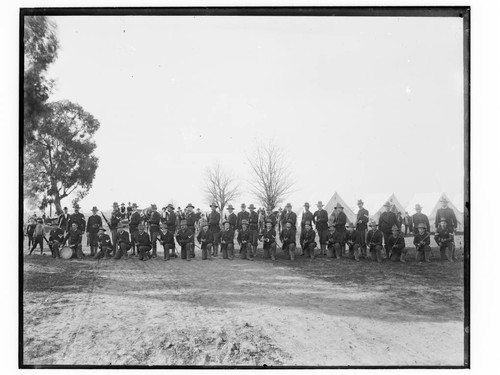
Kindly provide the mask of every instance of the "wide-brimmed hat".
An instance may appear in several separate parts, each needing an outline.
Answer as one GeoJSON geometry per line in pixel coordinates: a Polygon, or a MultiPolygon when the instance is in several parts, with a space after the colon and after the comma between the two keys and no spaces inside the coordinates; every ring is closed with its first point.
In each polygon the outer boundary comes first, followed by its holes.
{"type": "Polygon", "coordinates": [[[218,207],[217,203],[214,202],[210,204],[209,207],[213,207],[218,208],[218,207]]]}
{"type": "Polygon", "coordinates": [[[227,220],[224,220],[222,223],[222,225],[225,225],[226,223],[230,224],[231,223],[227,220]]]}
{"type": "Polygon", "coordinates": [[[422,208],[423,207],[419,204],[416,204],[414,208],[416,210],[421,210],[422,208]]]}
{"type": "Polygon", "coordinates": [[[447,201],[446,197],[442,197],[440,200],[440,202],[444,203],[448,203],[448,199],[447,201]]]}
{"type": "Polygon", "coordinates": [[[243,225],[248,225],[249,224],[248,220],[244,219],[243,219],[241,223],[243,225]]]}
{"type": "Polygon", "coordinates": [[[351,222],[347,224],[346,227],[349,228],[355,228],[354,224],[351,222]]]}
{"type": "Polygon", "coordinates": [[[391,228],[392,231],[399,231],[400,230],[397,225],[393,225],[391,228]]]}
{"type": "Polygon", "coordinates": [[[422,229],[427,229],[426,225],[424,223],[420,223],[417,225],[417,229],[424,228],[422,229]]]}
{"type": "Polygon", "coordinates": [[[234,210],[234,208],[230,203],[227,207],[227,210],[234,210]]]}
{"type": "Polygon", "coordinates": [[[304,224],[304,225],[308,225],[311,226],[311,222],[308,220],[306,220],[304,224]]]}
{"type": "Polygon", "coordinates": [[[80,207],[78,203],[74,205],[73,208],[76,209],[80,209],[80,207]]]}
{"type": "Polygon", "coordinates": [[[151,204],[151,209],[157,209],[157,205],[155,204],[151,204]]]}
{"type": "Polygon", "coordinates": [[[360,204],[364,204],[364,203],[360,198],[357,202],[358,206],[360,204]]]}
{"type": "Polygon", "coordinates": [[[132,206],[132,208],[137,208],[138,207],[136,203],[133,203],[132,206]]]}
{"type": "Polygon", "coordinates": [[[165,207],[175,209],[175,207],[171,204],[169,204],[165,207]]]}
{"type": "Polygon", "coordinates": [[[340,208],[344,209],[344,208],[340,203],[337,203],[336,207],[335,205],[335,210],[336,208],[340,208]]]}
{"type": "Polygon", "coordinates": [[[250,204],[248,208],[251,209],[256,209],[254,205],[252,204],[250,204]]]}
{"type": "Polygon", "coordinates": [[[115,207],[119,206],[118,202],[113,202],[113,207],[115,207]]]}
{"type": "Polygon", "coordinates": [[[305,202],[304,205],[304,207],[308,207],[309,209],[310,206],[308,202],[305,202]]]}
{"type": "Polygon", "coordinates": [[[386,202],[384,205],[384,207],[392,207],[391,203],[390,202],[386,202]]]}
{"type": "Polygon", "coordinates": [[[125,203],[122,202],[121,205],[125,206],[125,203]]]}
{"type": "Polygon", "coordinates": [[[201,220],[200,222],[200,226],[203,227],[208,226],[208,222],[205,220],[201,220]]]}
{"type": "Polygon", "coordinates": [[[98,211],[98,208],[95,206],[93,206],[91,211],[98,211]]]}
{"type": "Polygon", "coordinates": [[[106,231],[106,229],[105,228],[101,226],[102,227],[99,227],[98,231],[106,231]]]}
{"type": "Polygon", "coordinates": [[[290,207],[291,209],[292,205],[289,203],[287,203],[285,207],[287,208],[290,207]]]}
{"type": "Polygon", "coordinates": [[[318,201],[316,205],[319,206],[323,206],[323,205],[322,201],[318,201]]]}
{"type": "Polygon", "coordinates": [[[244,203],[242,203],[241,206],[241,208],[246,208],[246,204],[244,203]]]}
{"type": "Polygon", "coordinates": [[[378,225],[378,223],[374,221],[371,221],[369,225],[371,227],[377,227],[378,225]]]}
{"type": "Polygon", "coordinates": [[[190,203],[188,203],[188,206],[187,204],[186,208],[191,207],[192,208],[196,208],[190,203]]]}
{"type": "Polygon", "coordinates": [[[180,223],[181,227],[183,225],[187,225],[187,221],[185,220],[181,220],[180,223]]]}
{"type": "Polygon", "coordinates": [[[268,223],[272,224],[272,220],[268,219],[264,222],[267,224],[268,223]]]}

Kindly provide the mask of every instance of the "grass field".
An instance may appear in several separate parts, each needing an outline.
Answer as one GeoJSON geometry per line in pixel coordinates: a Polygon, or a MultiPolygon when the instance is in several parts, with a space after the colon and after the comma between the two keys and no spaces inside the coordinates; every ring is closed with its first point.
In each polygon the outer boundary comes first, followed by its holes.
{"type": "Polygon", "coordinates": [[[403,366],[464,365],[464,267],[462,250],[458,250],[460,261],[452,263],[437,260],[438,249],[434,248],[432,264],[416,262],[411,248],[405,264],[385,261],[381,265],[364,259],[358,263],[346,258],[338,260],[319,257],[312,261],[300,257],[294,262],[285,259],[280,251],[276,262],[259,257],[253,262],[242,259],[201,261],[200,250],[192,262],[177,259],[164,262],[160,257],[143,263],[136,258],[125,261],[55,260],[48,256],[24,254],[23,316],[24,334],[24,365],[235,365],[246,366],[317,365],[336,366],[399,365],[403,366]]]}

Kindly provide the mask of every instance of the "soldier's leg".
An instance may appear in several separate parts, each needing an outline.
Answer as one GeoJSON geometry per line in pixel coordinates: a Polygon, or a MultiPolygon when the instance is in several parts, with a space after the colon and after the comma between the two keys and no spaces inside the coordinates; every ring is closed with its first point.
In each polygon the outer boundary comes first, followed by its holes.
{"type": "Polygon", "coordinates": [[[360,253],[360,248],[359,244],[354,244],[353,247],[354,253],[354,257],[355,261],[358,261],[359,263],[360,253]]]}
{"type": "Polygon", "coordinates": [[[274,261],[276,258],[276,250],[277,246],[276,243],[274,243],[270,245],[271,259],[274,261]]]}
{"type": "Polygon", "coordinates": [[[221,245],[221,249],[222,257],[223,259],[227,259],[228,257],[227,244],[221,244],[220,247],[221,245]]]}
{"type": "Polygon", "coordinates": [[[113,251],[113,247],[112,246],[110,247],[105,247],[103,248],[104,252],[104,257],[105,259],[109,259],[112,258],[113,251]]]}
{"type": "Polygon", "coordinates": [[[376,247],[374,246],[370,246],[369,250],[371,257],[371,258],[373,261],[377,261],[376,247]]]}
{"type": "Polygon", "coordinates": [[[446,255],[447,250],[447,246],[441,246],[440,249],[440,254],[441,260],[447,260],[447,253],[446,255]]]}
{"type": "Polygon", "coordinates": [[[457,260],[456,253],[456,248],[454,240],[454,236],[452,234],[452,242],[450,243],[451,247],[451,254],[452,260],[457,260]]]}
{"type": "Polygon", "coordinates": [[[378,245],[376,245],[375,247],[376,259],[378,263],[382,262],[382,246],[378,245]]]}
{"type": "Polygon", "coordinates": [[[164,260],[166,261],[170,259],[170,254],[169,250],[170,244],[166,243],[163,244],[164,260]]]}
{"type": "Polygon", "coordinates": [[[58,242],[54,242],[52,246],[53,257],[58,259],[60,258],[59,247],[60,249],[60,244],[58,242]]]}
{"type": "Polygon", "coordinates": [[[385,253],[385,258],[390,259],[390,255],[391,256],[389,247],[388,242],[389,237],[391,233],[383,232],[384,245],[385,253]]]}
{"type": "Polygon", "coordinates": [[[425,259],[426,262],[430,262],[431,251],[431,247],[427,245],[425,247],[424,245],[423,251],[425,259]]]}
{"type": "Polygon", "coordinates": [[[309,257],[310,259],[314,259],[315,255],[315,251],[316,245],[315,243],[311,243],[310,245],[309,243],[308,249],[309,257]]]}
{"type": "Polygon", "coordinates": [[[264,259],[268,259],[270,256],[270,245],[263,245],[263,257],[264,259]]]}
{"type": "Polygon", "coordinates": [[[359,245],[360,253],[360,257],[365,258],[367,257],[366,248],[366,234],[365,230],[360,230],[359,233],[360,244],[359,245]]]}
{"type": "Polygon", "coordinates": [[[256,257],[257,255],[258,236],[258,231],[257,229],[253,229],[252,232],[252,253],[253,257],[256,257]]]}
{"type": "Polygon", "coordinates": [[[181,247],[181,259],[186,259],[187,257],[187,244],[182,244],[181,247]]]}
{"type": "Polygon", "coordinates": [[[112,229],[111,232],[112,237],[113,251],[113,258],[116,254],[118,246],[116,242],[117,236],[117,229],[112,229]]]}
{"type": "Polygon", "coordinates": [[[213,252],[215,257],[218,257],[219,251],[220,239],[221,231],[217,232],[216,233],[214,236],[213,248],[213,252]]]}
{"type": "Polygon", "coordinates": [[[247,244],[241,244],[240,249],[240,259],[247,259],[247,251],[246,253],[247,244]]]}
{"type": "Polygon", "coordinates": [[[327,258],[333,258],[334,256],[334,247],[333,245],[329,245],[327,249],[327,258]]]}
{"type": "Polygon", "coordinates": [[[190,258],[195,258],[195,251],[194,236],[193,237],[193,241],[191,242],[189,247],[190,251],[190,258]]]}
{"type": "Polygon", "coordinates": [[[400,251],[400,262],[405,263],[407,262],[405,260],[406,256],[406,255],[408,251],[408,250],[406,247],[404,248],[400,251]]]}
{"type": "Polygon", "coordinates": [[[337,243],[334,244],[335,253],[335,257],[336,259],[340,259],[341,255],[341,244],[337,243]]]}
{"type": "MultiPolygon", "coordinates": [[[[212,259],[212,250],[215,246],[212,244],[208,244],[207,247],[207,259],[211,261],[212,259]]],[[[217,254],[217,251],[214,250],[214,253],[217,254]]]]}
{"type": "Polygon", "coordinates": [[[453,262],[453,245],[454,244],[450,243],[446,246],[446,257],[448,261],[453,262]]]}
{"type": "Polygon", "coordinates": [[[424,261],[424,248],[420,247],[422,248],[416,249],[416,259],[419,263],[420,262],[424,261]]]}
{"type": "Polygon", "coordinates": [[[320,255],[324,255],[328,252],[326,250],[327,246],[326,244],[327,240],[328,232],[327,230],[323,230],[321,231],[320,242],[320,255]]]}
{"type": "Polygon", "coordinates": [[[114,259],[117,260],[121,259],[123,256],[123,247],[125,246],[124,243],[115,244],[117,245],[116,253],[115,251],[114,259]]]}
{"type": "Polygon", "coordinates": [[[290,259],[289,246],[291,245],[287,245],[283,244],[282,247],[283,252],[285,256],[285,259],[290,259]]]}
{"type": "Polygon", "coordinates": [[[295,255],[296,247],[295,243],[293,243],[289,245],[290,258],[293,262],[295,259],[295,255]]]}
{"type": "MultiPolygon", "coordinates": [[[[208,245],[204,245],[203,247],[202,245],[202,260],[206,260],[207,259],[208,245]]],[[[211,247],[210,250],[211,252],[211,247]]]]}
{"type": "Polygon", "coordinates": [[[234,244],[227,244],[228,259],[231,260],[235,259],[234,258],[234,244]]]}

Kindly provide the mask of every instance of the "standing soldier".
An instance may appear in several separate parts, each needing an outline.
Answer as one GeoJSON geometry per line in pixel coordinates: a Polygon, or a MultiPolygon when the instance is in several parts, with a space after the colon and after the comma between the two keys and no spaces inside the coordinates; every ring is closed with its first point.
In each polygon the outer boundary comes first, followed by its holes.
{"type": "Polygon", "coordinates": [[[237,217],[235,213],[234,215],[234,208],[230,203],[227,208],[229,215],[227,215],[226,219],[229,223],[230,227],[233,231],[233,233],[236,229],[237,225],[237,217]]]}
{"type": "Polygon", "coordinates": [[[118,226],[121,221],[122,217],[119,206],[117,202],[113,202],[113,210],[111,214],[110,222],[110,226],[111,236],[113,247],[113,256],[117,255],[116,254],[117,248],[117,236],[118,226]]]}
{"type": "Polygon", "coordinates": [[[342,233],[337,232],[335,224],[333,222],[329,224],[329,233],[327,241],[327,258],[333,258],[340,259],[342,254],[342,249],[345,247],[344,240],[342,233]]]}
{"type": "Polygon", "coordinates": [[[28,238],[28,249],[32,248],[31,247],[34,243],[35,237],[34,239],[34,234],[37,223],[35,218],[34,217],[30,217],[28,220],[28,222],[26,230],[28,238]]]}
{"type": "Polygon", "coordinates": [[[147,261],[147,260],[151,258],[151,256],[149,252],[152,248],[150,239],[149,235],[145,230],[145,226],[142,222],[138,226],[138,232],[136,237],[137,245],[137,250],[139,254],[139,260],[147,261]]]}
{"type": "Polygon", "coordinates": [[[218,205],[215,202],[210,205],[211,211],[208,217],[208,227],[212,235],[212,239],[210,248],[213,252],[212,256],[217,257],[218,255],[218,251],[220,239],[220,235],[221,229],[220,227],[221,217],[219,212],[217,212],[218,205]]]}
{"type": "MultiPolygon", "coordinates": [[[[193,234],[197,231],[195,227],[196,221],[197,221],[195,212],[192,210],[195,208],[190,202],[186,207],[185,219],[187,228],[191,230],[193,234]]],[[[193,237],[193,247],[194,245],[194,235],[193,237]]]]}
{"type": "MultiPolygon", "coordinates": [[[[333,221],[334,226],[335,224],[336,231],[341,237],[345,237],[347,220],[347,216],[346,215],[343,211],[344,207],[339,203],[338,202],[332,214],[330,217],[333,221]]],[[[346,239],[342,238],[341,251],[341,256],[343,256],[345,251],[345,240],[346,239]]]]}
{"type": "MultiPolygon", "coordinates": [[[[168,231],[175,237],[176,229],[178,225],[177,217],[174,206],[172,204],[168,204],[167,207],[167,211],[165,223],[168,231]]],[[[175,240],[171,249],[170,257],[172,257],[176,258],[177,256],[175,252],[175,240]]]]}
{"type": "Polygon", "coordinates": [[[190,261],[193,251],[192,247],[194,247],[194,233],[187,226],[186,220],[180,220],[180,228],[177,234],[176,239],[181,247],[181,258],[190,261]]]}
{"type": "Polygon", "coordinates": [[[82,250],[82,243],[83,231],[80,230],[76,222],[71,223],[71,228],[66,235],[64,239],[64,243],[69,240],[68,246],[73,250],[72,258],[84,259],[85,256],[82,250]]]}
{"type": "Polygon", "coordinates": [[[292,228],[296,230],[297,216],[292,210],[292,205],[289,203],[287,203],[285,207],[285,211],[283,219],[283,227],[285,227],[287,221],[290,221],[291,223],[292,228]]]}
{"type": "Polygon", "coordinates": [[[421,225],[421,223],[425,225],[428,232],[430,232],[430,225],[428,217],[426,215],[422,213],[422,207],[420,204],[416,204],[414,208],[417,212],[411,217],[410,224],[410,232],[415,233],[415,235],[418,231],[417,228],[420,223],[421,225]]]}
{"type": "Polygon", "coordinates": [[[202,260],[212,260],[211,253],[212,255],[212,246],[214,241],[214,237],[213,233],[209,229],[209,224],[204,220],[200,220],[200,226],[201,228],[197,236],[197,239],[201,246],[202,254],[202,260]]]}
{"type": "Polygon", "coordinates": [[[314,222],[314,217],[313,213],[309,211],[310,206],[308,202],[305,202],[304,207],[305,210],[302,215],[301,222],[301,230],[302,232],[305,228],[305,223],[308,222],[310,223],[314,222]]]}
{"type": "Polygon", "coordinates": [[[156,240],[158,240],[162,246],[164,251],[164,261],[168,261],[170,258],[170,251],[175,251],[175,247],[174,234],[168,230],[166,223],[161,223],[160,226],[160,231],[157,237],[156,236],[156,240]]]}
{"type": "Polygon", "coordinates": [[[124,260],[128,259],[128,251],[131,247],[130,237],[129,233],[125,230],[126,228],[126,221],[123,221],[118,224],[117,235],[116,242],[117,240],[117,250],[114,259],[118,260],[123,257],[124,260]]]}
{"type": "Polygon", "coordinates": [[[405,236],[407,235],[409,231],[411,232],[410,228],[412,220],[411,221],[411,216],[409,215],[407,211],[405,211],[405,215],[403,219],[403,222],[405,226],[405,236]]]}
{"type": "MultiPolygon", "coordinates": [[[[223,223],[224,228],[221,233],[221,248],[223,259],[227,259],[234,260],[234,230],[231,226],[230,222],[226,219],[223,223]]],[[[232,214],[235,216],[237,215],[232,214]]]]}
{"type": "Polygon", "coordinates": [[[448,224],[447,219],[443,217],[440,221],[434,237],[435,242],[437,243],[440,249],[441,260],[447,260],[453,263],[453,244],[454,240],[452,232],[448,228],[448,224]]]}
{"type": "Polygon", "coordinates": [[[127,218],[127,213],[125,205],[125,203],[121,203],[120,210],[121,218],[122,220],[126,218],[127,218]]]}
{"type": "Polygon", "coordinates": [[[272,228],[275,229],[276,227],[277,218],[275,213],[269,208],[266,209],[266,214],[265,218],[266,222],[266,228],[267,226],[267,221],[270,220],[271,222],[272,228]]]}
{"type": "Polygon", "coordinates": [[[52,223],[52,228],[49,234],[49,244],[51,248],[52,256],[54,258],[60,259],[60,255],[59,250],[62,245],[64,242],[64,230],[58,226],[59,225],[55,222],[52,223]]]}
{"type": "Polygon", "coordinates": [[[160,228],[161,216],[159,212],[157,212],[157,205],[152,203],[151,208],[151,212],[149,217],[150,229],[150,234],[153,252],[152,257],[155,258],[157,257],[157,237],[159,236],[160,232],[160,228]]]}
{"type": "Polygon", "coordinates": [[[377,229],[378,224],[374,221],[372,221],[369,226],[372,229],[368,231],[367,238],[367,242],[371,255],[372,260],[376,260],[379,264],[382,260],[382,256],[381,253],[382,249],[383,233],[377,229]]]}
{"type": "Polygon", "coordinates": [[[66,233],[69,229],[69,224],[70,216],[68,212],[68,208],[66,207],[63,208],[63,212],[60,216],[59,214],[58,222],[58,226],[66,233]]]}
{"type": "Polygon", "coordinates": [[[255,210],[255,206],[252,204],[250,204],[249,209],[250,210],[248,222],[249,222],[250,240],[252,251],[253,257],[256,257],[257,253],[257,244],[259,231],[258,226],[259,220],[259,216],[257,212],[255,210]]]}
{"type": "Polygon", "coordinates": [[[317,206],[317,210],[314,214],[314,221],[319,239],[320,245],[320,254],[325,256],[326,252],[326,244],[328,237],[328,215],[327,211],[323,209],[322,201],[318,201],[317,206]]]}
{"type": "Polygon", "coordinates": [[[431,249],[430,244],[430,232],[427,232],[427,226],[423,223],[419,223],[417,227],[418,233],[415,234],[413,243],[416,249],[416,260],[420,262],[424,260],[426,262],[430,262],[431,249]]]}
{"type": "Polygon", "coordinates": [[[78,228],[82,233],[85,232],[86,223],[85,218],[83,214],[79,212],[80,208],[79,204],[75,204],[74,207],[74,213],[70,215],[70,216],[68,225],[71,230],[72,223],[76,223],[78,228]]]}
{"type": "Polygon", "coordinates": [[[102,225],[102,221],[101,217],[97,214],[98,210],[96,206],[93,206],[92,210],[92,214],[87,221],[86,232],[89,239],[90,247],[90,255],[96,255],[98,246],[98,237],[97,239],[99,229],[102,225]]]}
{"type": "MultiPolygon", "coordinates": [[[[129,221],[132,214],[134,211],[133,204],[132,206],[130,202],[128,202],[128,205],[126,210],[127,212],[127,218],[129,221]]],[[[136,207],[137,209],[137,204],[136,207]]]]}
{"type": "Polygon", "coordinates": [[[384,205],[386,211],[381,214],[379,220],[379,230],[382,232],[384,240],[384,246],[386,254],[386,258],[390,258],[390,248],[388,244],[389,237],[392,235],[392,228],[394,225],[398,226],[398,222],[397,217],[395,213],[391,211],[391,206],[390,202],[386,202],[384,205]]]}
{"type": "MultiPolygon", "coordinates": [[[[248,222],[249,216],[249,212],[246,211],[246,207],[245,203],[242,203],[241,206],[241,210],[237,215],[236,228],[238,231],[242,229],[242,221],[245,220],[248,222]]],[[[241,248],[240,251],[241,253],[241,248]]]]}
{"type": "Polygon", "coordinates": [[[269,258],[269,255],[274,262],[276,255],[276,232],[270,219],[266,219],[266,227],[263,231],[261,237],[263,242],[264,258],[269,258]]]}
{"type": "Polygon", "coordinates": [[[366,259],[367,256],[366,234],[368,227],[367,225],[369,220],[369,212],[363,207],[364,203],[360,198],[357,203],[359,209],[357,214],[356,223],[356,230],[359,236],[359,241],[361,252],[361,256],[366,259]]]}
{"type": "Polygon", "coordinates": [[[400,262],[405,263],[405,257],[407,253],[407,250],[405,246],[405,240],[403,236],[400,231],[400,229],[397,225],[393,225],[392,229],[392,233],[388,240],[388,247],[390,250],[391,256],[390,260],[395,261],[399,260],[400,262]]]}
{"type": "Polygon", "coordinates": [[[241,222],[241,228],[238,232],[237,240],[240,246],[241,259],[247,259],[253,261],[253,258],[251,248],[251,233],[248,228],[248,222],[245,218],[241,222]]]}
{"type": "Polygon", "coordinates": [[[295,223],[291,220],[288,220],[285,224],[284,228],[280,234],[280,239],[282,243],[282,248],[284,252],[286,257],[291,259],[293,261],[295,260],[296,238],[296,230],[292,223],[295,223]]]}
{"type": "MultiPolygon", "coordinates": [[[[439,222],[443,219],[445,219],[447,223],[447,227],[452,237],[454,237],[454,234],[458,226],[458,222],[455,213],[452,208],[448,207],[448,200],[443,196],[440,200],[442,207],[437,210],[435,225],[437,229],[439,222]]],[[[452,260],[456,260],[455,247],[454,240],[452,240],[451,245],[452,250],[451,251],[452,260]]]]}
{"type": "Polygon", "coordinates": [[[101,226],[98,230],[98,246],[100,250],[95,254],[94,259],[95,260],[97,260],[104,257],[105,259],[109,259],[110,258],[110,254],[113,250],[113,247],[110,236],[104,233],[106,230],[105,228],[101,226]]]}
{"type": "Polygon", "coordinates": [[[142,220],[141,216],[137,209],[138,208],[136,203],[133,203],[131,207],[132,210],[129,216],[130,224],[129,222],[129,227],[131,239],[132,249],[132,255],[139,255],[138,250],[136,254],[136,238],[138,234],[138,227],[140,223],[141,225],[142,220]]]}
{"type": "Polygon", "coordinates": [[[311,258],[309,259],[314,259],[314,255],[315,249],[317,245],[315,241],[316,236],[316,232],[312,229],[311,225],[311,221],[306,221],[304,224],[304,228],[301,232],[299,241],[301,246],[303,255],[311,258]]]}
{"type": "Polygon", "coordinates": [[[353,223],[349,223],[347,226],[347,231],[345,234],[345,239],[348,247],[349,253],[349,257],[359,262],[359,254],[360,250],[361,236],[363,236],[364,241],[364,232],[362,235],[359,231],[355,230],[355,227],[353,223]]]}

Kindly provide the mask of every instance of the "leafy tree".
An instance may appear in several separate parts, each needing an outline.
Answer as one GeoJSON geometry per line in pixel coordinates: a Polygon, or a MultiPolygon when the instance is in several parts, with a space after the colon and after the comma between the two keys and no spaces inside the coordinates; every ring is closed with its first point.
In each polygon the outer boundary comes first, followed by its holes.
{"type": "Polygon", "coordinates": [[[93,153],[96,147],[93,137],[100,125],[99,121],[77,104],[67,101],[60,101],[47,104],[47,110],[45,116],[40,120],[38,128],[33,131],[33,141],[25,147],[24,180],[24,189],[26,197],[34,197],[45,195],[52,198],[56,207],[56,212],[61,212],[61,200],[76,191],[77,195],[80,199],[85,196],[92,185],[98,165],[98,159],[93,153]]]}
{"type": "Polygon", "coordinates": [[[44,16],[26,16],[24,19],[24,140],[25,144],[30,143],[33,139],[33,133],[46,110],[45,104],[52,90],[54,84],[53,80],[48,79],[45,75],[50,64],[54,62],[57,57],[58,43],[56,32],[56,25],[44,16]]]}

